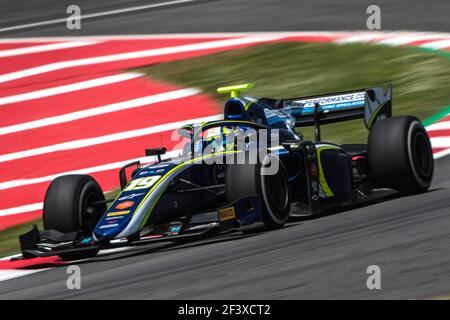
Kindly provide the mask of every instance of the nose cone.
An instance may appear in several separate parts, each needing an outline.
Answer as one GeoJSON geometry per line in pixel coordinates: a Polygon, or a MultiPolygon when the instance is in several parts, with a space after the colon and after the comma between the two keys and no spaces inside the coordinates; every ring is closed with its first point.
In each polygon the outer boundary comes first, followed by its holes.
{"type": "Polygon", "coordinates": [[[108,213],[103,217],[94,230],[93,234],[96,241],[101,241],[114,239],[118,235],[125,229],[128,223],[132,216],[129,211],[122,211],[118,212],[114,212],[108,213]]]}
{"type": "Polygon", "coordinates": [[[132,235],[139,231],[140,224],[147,211],[139,209],[141,204],[152,203],[155,197],[148,197],[151,193],[154,187],[164,175],[177,165],[176,163],[166,162],[160,162],[155,164],[143,167],[134,173],[133,179],[129,182],[127,186],[120,194],[110,207],[104,214],[96,226],[93,232],[94,240],[98,242],[110,240],[120,237],[127,237],[132,235]]]}

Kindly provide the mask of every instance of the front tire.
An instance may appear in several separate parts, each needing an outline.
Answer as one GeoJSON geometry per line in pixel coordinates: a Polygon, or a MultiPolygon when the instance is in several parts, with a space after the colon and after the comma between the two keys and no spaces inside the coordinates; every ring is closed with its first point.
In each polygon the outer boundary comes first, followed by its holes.
{"type": "MultiPolygon", "coordinates": [[[[91,234],[97,223],[106,209],[105,199],[101,188],[94,178],[87,175],[67,175],[56,178],[52,182],[47,190],[44,202],[43,217],[44,229],[53,229],[63,233],[78,231],[87,236],[91,234]]],[[[94,256],[98,253],[98,250],[91,250],[81,253],[60,255],[61,258],[69,260],[86,258],[94,256]]]]}
{"type": "Polygon", "coordinates": [[[433,177],[434,163],[431,145],[428,135],[420,120],[415,117],[407,116],[389,118],[376,122],[370,132],[368,146],[370,171],[377,186],[392,188],[404,194],[413,194],[425,192],[429,189],[433,177]]]}

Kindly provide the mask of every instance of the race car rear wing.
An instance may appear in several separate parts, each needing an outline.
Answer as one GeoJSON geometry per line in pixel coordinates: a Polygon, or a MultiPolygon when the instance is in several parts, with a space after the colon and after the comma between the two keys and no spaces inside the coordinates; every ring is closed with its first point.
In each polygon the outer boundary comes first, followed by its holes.
{"type": "Polygon", "coordinates": [[[285,99],[281,100],[277,107],[283,111],[296,118],[296,126],[308,126],[332,123],[360,118],[364,118],[364,123],[367,129],[370,129],[375,121],[392,116],[392,87],[390,84],[385,91],[383,87],[377,87],[352,91],[334,93],[322,95],[285,99]]]}

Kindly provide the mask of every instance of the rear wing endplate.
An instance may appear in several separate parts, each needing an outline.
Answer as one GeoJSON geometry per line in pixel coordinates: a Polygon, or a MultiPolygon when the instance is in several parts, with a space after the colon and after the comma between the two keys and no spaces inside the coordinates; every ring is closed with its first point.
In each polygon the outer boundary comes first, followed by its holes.
{"type": "Polygon", "coordinates": [[[280,106],[283,111],[295,117],[296,121],[296,126],[306,126],[315,125],[317,120],[321,124],[333,123],[355,119],[363,118],[366,128],[370,129],[375,121],[392,116],[392,87],[390,84],[386,90],[382,87],[376,87],[352,91],[334,93],[323,95],[295,98],[283,99],[280,106]]]}

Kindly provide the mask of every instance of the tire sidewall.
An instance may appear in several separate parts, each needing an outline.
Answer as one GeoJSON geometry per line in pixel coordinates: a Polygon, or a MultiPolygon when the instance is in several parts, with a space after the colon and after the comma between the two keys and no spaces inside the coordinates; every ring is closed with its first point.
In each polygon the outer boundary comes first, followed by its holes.
{"type": "Polygon", "coordinates": [[[259,176],[260,193],[265,206],[266,216],[270,220],[265,222],[267,224],[277,226],[281,226],[285,224],[289,217],[291,202],[291,192],[285,167],[278,157],[269,155],[267,155],[263,160],[260,166],[259,176]],[[271,199],[269,192],[268,183],[270,183],[270,179],[278,179],[282,186],[282,192],[284,198],[282,208],[274,208],[273,199],[271,199]],[[265,168],[273,161],[277,161],[279,166],[277,172],[273,176],[264,174],[265,168]]]}
{"type": "MultiPolygon", "coordinates": [[[[407,148],[410,167],[416,181],[423,188],[428,188],[430,184],[430,181],[425,181],[423,175],[418,173],[417,162],[418,161],[416,156],[417,150],[415,150],[415,139],[417,139],[417,135],[425,135],[426,139],[425,140],[431,150],[431,146],[426,132],[419,120],[414,120],[409,127],[407,139],[408,139],[407,148]]],[[[431,164],[428,171],[430,177],[433,173],[433,167],[431,164]]],[[[431,154],[431,159],[427,159],[432,163],[433,159],[431,154]]],[[[429,157],[429,155],[426,156],[429,157]]]]}
{"type": "Polygon", "coordinates": [[[428,135],[420,120],[415,117],[409,116],[401,116],[386,119],[376,122],[369,134],[369,165],[373,180],[378,188],[391,188],[405,194],[411,194],[424,192],[430,187],[432,179],[434,166],[431,145],[428,135]],[[417,151],[416,139],[421,139],[419,149],[417,151]],[[425,165],[426,169],[420,168],[425,165]]]}
{"type": "MultiPolygon", "coordinates": [[[[80,200],[78,208],[79,215],[78,216],[78,226],[86,235],[92,233],[93,229],[102,216],[103,212],[96,212],[94,216],[88,216],[87,208],[90,200],[100,201],[104,200],[103,193],[98,193],[98,183],[94,180],[89,179],[86,183],[81,190],[80,196],[80,200]]],[[[106,211],[106,205],[103,210],[106,211]]]]}
{"type": "MultiPolygon", "coordinates": [[[[68,175],[56,178],[50,185],[47,191],[44,202],[43,219],[45,229],[54,229],[62,233],[77,231],[84,231],[87,233],[92,230],[81,230],[85,225],[87,221],[87,207],[90,196],[92,201],[104,200],[104,195],[99,185],[92,177],[85,175],[68,175]]],[[[106,209],[106,204],[101,204],[95,207],[100,211],[93,218],[98,220],[106,209]]],[[[91,226],[95,224],[92,221],[91,226]]]]}

